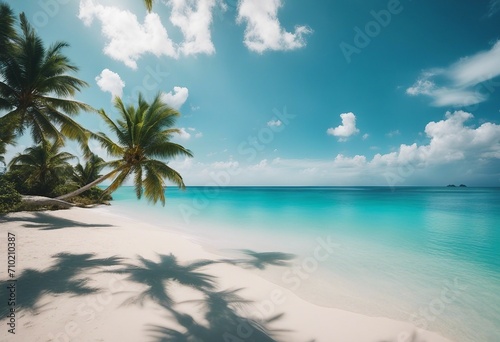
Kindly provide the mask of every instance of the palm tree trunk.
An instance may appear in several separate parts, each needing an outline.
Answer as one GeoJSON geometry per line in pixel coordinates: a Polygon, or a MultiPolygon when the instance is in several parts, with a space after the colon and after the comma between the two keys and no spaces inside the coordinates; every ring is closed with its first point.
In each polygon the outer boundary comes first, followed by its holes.
{"type": "Polygon", "coordinates": [[[41,196],[31,196],[23,195],[22,198],[22,202],[24,205],[33,206],[55,206],[65,208],[70,208],[74,206],[74,204],[64,201],[57,199],[50,198],[41,196]]]}
{"type": "Polygon", "coordinates": [[[62,200],[70,198],[78,195],[101,183],[102,182],[112,176],[117,172],[120,170],[116,169],[104,175],[92,182],[72,192],[55,198],[55,199],[60,200],[62,200]]]}

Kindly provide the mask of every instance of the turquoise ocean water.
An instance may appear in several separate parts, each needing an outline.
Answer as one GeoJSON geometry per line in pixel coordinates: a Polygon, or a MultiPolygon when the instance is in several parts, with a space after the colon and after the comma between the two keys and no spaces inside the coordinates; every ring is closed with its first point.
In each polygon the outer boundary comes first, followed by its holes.
{"type": "Polygon", "coordinates": [[[165,207],[148,205],[146,200],[137,201],[132,187],[123,187],[115,193],[111,211],[167,228],[174,228],[202,243],[221,249],[250,249],[262,252],[271,251],[293,253],[296,257],[291,268],[285,268],[266,275],[269,279],[280,285],[291,289],[304,298],[319,305],[335,307],[373,316],[381,316],[413,322],[416,326],[437,332],[459,342],[500,342],[500,188],[348,187],[237,187],[218,188],[190,187],[184,192],[171,187],[166,190],[167,202],[165,207]]]}

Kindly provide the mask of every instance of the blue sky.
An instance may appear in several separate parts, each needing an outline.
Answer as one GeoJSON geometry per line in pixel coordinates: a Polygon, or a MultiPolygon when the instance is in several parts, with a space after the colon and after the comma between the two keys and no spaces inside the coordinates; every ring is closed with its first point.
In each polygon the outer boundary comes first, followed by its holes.
{"type": "MultiPolygon", "coordinates": [[[[46,44],[61,40],[71,43],[66,53],[80,69],[78,76],[90,84],[76,98],[113,115],[112,95],[120,95],[129,103],[134,103],[140,90],[150,99],[159,92],[183,114],[177,125],[184,132],[175,139],[193,151],[195,158],[170,161],[183,176],[187,185],[434,185],[458,184],[500,186],[500,1],[362,0],[310,1],[286,0],[157,0],[149,15],[140,0],[41,0],[35,2],[7,1],[17,13],[23,10],[46,44]]],[[[105,129],[95,114],[82,113],[77,120],[93,131],[105,129]]],[[[9,150],[7,159],[31,143],[25,136],[16,147],[9,150]]],[[[106,154],[93,142],[92,148],[104,158],[106,154]]],[[[80,154],[75,145],[68,148],[76,154],[80,154]]]]}

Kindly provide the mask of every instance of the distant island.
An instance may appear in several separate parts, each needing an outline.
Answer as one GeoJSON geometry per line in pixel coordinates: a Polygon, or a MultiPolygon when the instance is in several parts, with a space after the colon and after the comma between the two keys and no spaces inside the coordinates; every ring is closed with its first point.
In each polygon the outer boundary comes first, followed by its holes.
{"type": "MultiPolygon", "coordinates": [[[[449,185],[446,186],[448,187],[457,187],[457,186],[453,184],[449,184],[449,185]]],[[[468,187],[466,185],[462,184],[460,184],[459,187],[468,187]]]]}

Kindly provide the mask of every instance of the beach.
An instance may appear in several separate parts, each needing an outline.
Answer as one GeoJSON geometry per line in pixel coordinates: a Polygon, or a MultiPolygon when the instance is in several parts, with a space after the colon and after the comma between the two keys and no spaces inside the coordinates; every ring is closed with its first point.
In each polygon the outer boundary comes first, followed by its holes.
{"type": "MultiPolygon", "coordinates": [[[[179,341],[181,336],[204,336],[206,341],[321,341],[398,342],[411,341],[444,342],[449,340],[435,333],[419,329],[409,323],[381,317],[371,317],[343,310],[318,306],[301,298],[288,289],[262,278],[244,258],[229,260],[211,252],[175,231],[136,221],[105,208],[82,209],[75,208],[71,210],[12,213],[2,218],[2,250],[7,244],[7,233],[15,237],[15,277],[16,281],[15,334],[9,333],[9,320],[3,304],[0,336],[2,341],[179,341]],[[206,306],[214,300],[214,296],[219,299],[229,297],[231,315],[238,323],[225,331],[215,324],[213,317],[219,309],[220,319],[228,315],[227,309],[206,306]],[[258,326],[264,326],[273,339],[264,336],[258,326]],[[214,294],[204,298],[206,292],[214,294]]],[[[2,297],[13,278],[7,279],[7,273],[2,272],[2,297]]],[[[3,252],[0,261],[3,265],[7,265],[7,255],[3,252]]],[[[285,271],[287,266],[269,265],[269,268],[281,268],[285,271]]]]}

